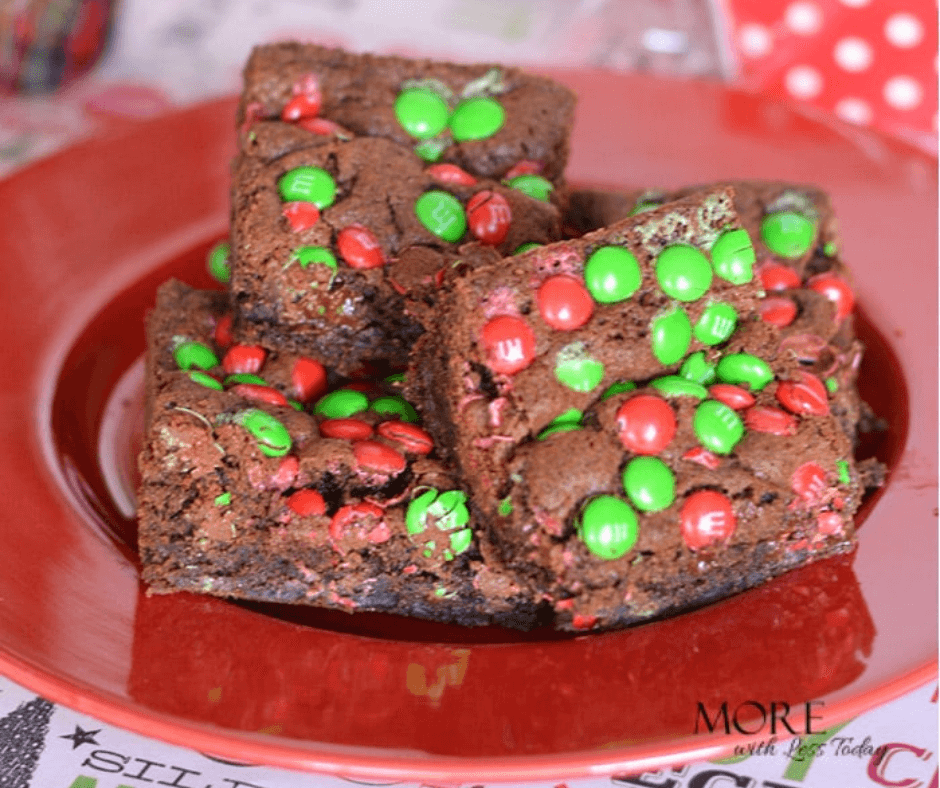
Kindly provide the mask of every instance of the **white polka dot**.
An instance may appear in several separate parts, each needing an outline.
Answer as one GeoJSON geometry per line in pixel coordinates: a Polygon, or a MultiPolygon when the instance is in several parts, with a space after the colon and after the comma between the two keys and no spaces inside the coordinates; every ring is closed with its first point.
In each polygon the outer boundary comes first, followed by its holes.
{"type": "Polygon", "coordinates": [[[769,53],[772,47],[772,35],[765,26],[755,23],[747,23],[738,30],[738,41],[742,51],[746,56],[754,58],[761,57],[769,53]]]}
{"type": "Polygon", "coordinates": [[[822,26],[822,13],[816,3],[800,0],[789,5],[786,10],[784,17],[785,24],[794,32],[801,35],[812,35],[818,32],[822,26]]]}
{"type": "Polygon", "coordinates": [[[800,65],[792,68],[785,74],[785,85],[788,92],[796,98],[805,100],[815,98],[822,91],[822,78],[818,71],[808,66],[800,65]]]}
{"type": "Polygon", "coordinates": [[[893,107],[900,110],[908,110],[917,106],[921,101],[923,94],[922,86],[911,76],[899,75],[890,79],[885,83],[883,92],[886,102],[893,107]]]}
{"type": "Polygon", "coordinates": [[[870,0],[840,0],[843,5],[850,7],[856,8],[860,8],[865,6],[869,4],[870,0]]]}
{"type": "Polygon", "coordinates": [[[870,123],[873,115],[872,110],[868,103],[860,99],[852,97],[847,97],[840,100],[835,107],[835,112],[838,117],[847,122],[859,125],[866,125],[870,123]]]}
{"type": "Polygon", "coordinates": [[[911,48],[919,44],[923,37],[923,27],[920,21],[910,13],[898,13],[890,16],[885,25],[884,34],[890,43],[900,48],[911,48]]]}
{"type": "Polygon", "coordinates": [[[861,72],[870,66],[873,56],[872,48],[866,41],[857,37],[847,37],[842,39],[836,44],[833,54],[836,61],[843,70],[851,72],[861,72]]]}

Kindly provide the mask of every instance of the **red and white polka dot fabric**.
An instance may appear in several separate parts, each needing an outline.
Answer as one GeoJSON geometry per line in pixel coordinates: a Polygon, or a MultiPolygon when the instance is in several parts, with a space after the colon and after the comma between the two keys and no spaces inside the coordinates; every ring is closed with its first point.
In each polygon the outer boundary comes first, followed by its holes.
{"type": "Polygon", "coordinates": [[[765,0],[727,0],[731,39],[738,57],[740,86],[808,103],[853,124],[868,126],[902,137],[928,150],[937,150],[937,68],[938,24],[936,0],[792,0],[772,3],[765,0]]]}

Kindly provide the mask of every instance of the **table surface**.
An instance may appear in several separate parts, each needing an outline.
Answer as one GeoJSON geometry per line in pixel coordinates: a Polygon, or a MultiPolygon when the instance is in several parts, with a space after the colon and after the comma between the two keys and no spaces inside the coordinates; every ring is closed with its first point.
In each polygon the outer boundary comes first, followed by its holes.
{"type": "MultiPolygon", "coordinates": [[[[750,89],[779,94],[904,139],[929,152],[936,153],[936,5],[930,0],[906,0],[887,10],[865,0],[798,0],[794,2],[675,0],[656,2],[529,0],[427,0],[409,5],[375,0],[271,3],[258,0],[166,0],[158,4],[126,0],[119,4],[109,48],[103,60],[85,77],[51,95],[10,98],[0,101],[0,175],[11,172],[77,140],[208,98],[237,92],[242,62],[254,42],[292,37],[366,50],[559,66],[595,65],[728,81],[750,89]]],[[[50,702],[0,676],[0,786],[63,786],[101,788],[150,784],[186,787],[268,788],[343,785],[343,779],[226,762],[124,731],[50,702]]],[[[614,784],[676,788],[709,788],[713,786],[937,786],[937,683],[933,682],[824,734],[793,740],[755,740],[753,750],[718,764],[702,763],[644,775],[569,781],[571,788],[614,784]]]]}

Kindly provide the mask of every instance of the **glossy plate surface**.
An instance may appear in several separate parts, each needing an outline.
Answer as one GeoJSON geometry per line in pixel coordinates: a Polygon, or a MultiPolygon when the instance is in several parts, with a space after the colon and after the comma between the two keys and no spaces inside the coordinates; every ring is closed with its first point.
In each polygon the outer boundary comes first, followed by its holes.
{"type": "MultiPolygon", "coordinates": [[[[728,178],[774,178],[817,183],[831,192],[842,222],[845,258],[855,272],[860,332],[868,345],[865,394],[892,427],[873,447],[893,467],[889,484],[868,507],[857,554],[792,573],[763,587],[690,614],[618,633],[568,638],[425,626],[391,619],[245,606],[187,595],[147,598],[139,584],[126,491],[133,487],[133,452],[140,421],[140,355],[144,346],[142,318],[160,281],[171,275],[205,286],[204,253],[226,230],[234,101],[203,105],[72,148],[0,182],[0,365],[4,379],[0,402],[0,671],[36,692],[117,725],[224,757],[375,780],[539,780],[634,771],[728,753],[743,734],[707,731],[697,711],[747,703],[811,702],[817,730],[907,692],[936,674],[937,610],[937,161],[868,133],[807,118],[786,107],[708,85],[590,72],[555,74],[581,95],[569,174],[571,182],[609,187],[672,186],[728,178]]],[[[738,719],[745,730],[762,729],[752,705],[738,719]]]]}

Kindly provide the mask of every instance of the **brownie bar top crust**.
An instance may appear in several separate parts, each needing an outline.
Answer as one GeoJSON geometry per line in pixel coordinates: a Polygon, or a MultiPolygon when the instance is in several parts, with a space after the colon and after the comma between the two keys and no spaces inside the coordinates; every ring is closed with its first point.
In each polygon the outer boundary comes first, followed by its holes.
{"type": "MultiPolygon", "coordinates": [[[[568,137],[573,123],[575,98],[570,90],[548,79],[526,73],[516,68],[485,64],[463,65],[431,60],[352,53],[311,44],[283,43],[255,47],[244,70],[244,87],[238,112],[243,151],[250,149],[250,126],[254,120],[279,119],[310,129],[310,135],[340,133],[386,138],[422,156],[425,160],[454,164],[479,177],[495,179],[522,177],[560,185],[568,155],[568,137]]],[[[286,145],[303,143],[301,138],[286,145]]]]}

